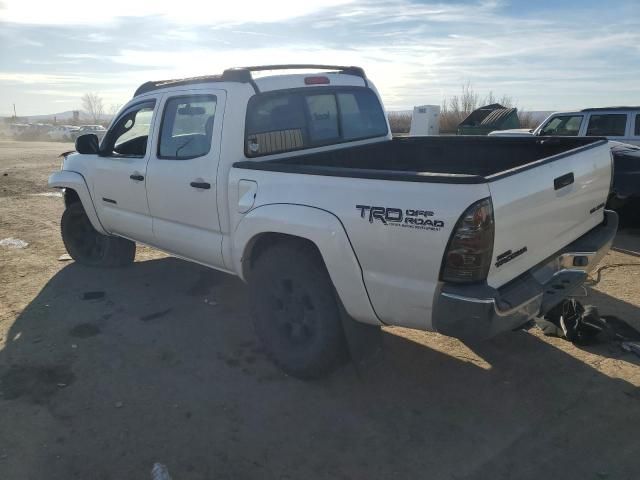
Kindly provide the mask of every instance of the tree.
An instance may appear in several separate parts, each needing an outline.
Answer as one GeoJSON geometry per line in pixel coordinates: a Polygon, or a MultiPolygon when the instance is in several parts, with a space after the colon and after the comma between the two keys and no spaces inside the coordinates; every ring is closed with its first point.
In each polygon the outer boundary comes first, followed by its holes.
{"type": "Polygon", "coordinates": [[[96,93],[85,93],[82,98],[82,105],[83,109],[89,114],[93,121],[93,123],[99,123],[103,114],[104,108],[103,99],[96,93]]]}
{"type": "MultiPolygon", "coordinates": [[[[498,103],[508,108],[516,107],[516,103],[513,98],[507,95],[497,98],[491,90],[486,97],[481,97],[474,89],[470,81],[466,81],[462,86],[460,95],[455,95],[444,98],[441,106],[440,129],[440,133],[455,133],[459,124],[472,112],[481,106],[498,103]]],[[[526,117],[527,126],[531,121],[529,117],[526,117]]]]}
{"type": "Polygon", "coordinates": [[[109,112],[108,112],[111,117],[115,117],[115,116],[119,111],[122,105],[118,104],[111,104],[109,108],[109,112]]]}

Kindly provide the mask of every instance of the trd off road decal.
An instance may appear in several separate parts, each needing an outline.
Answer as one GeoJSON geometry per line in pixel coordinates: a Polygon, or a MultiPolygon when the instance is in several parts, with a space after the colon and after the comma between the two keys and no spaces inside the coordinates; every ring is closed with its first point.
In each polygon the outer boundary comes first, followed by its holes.
{"type": "Polygon", "coordinates": [[[366,219],[371,223],[379,222],[385,225],[396,226],[423,230],[440,231],[444,226],[444,221],[433,219],[434,212],[426,210],[416,209],[405,209],[386,207],[360,205],[356,205],[356,209],[359,210],[361,218],[366,219]]]}

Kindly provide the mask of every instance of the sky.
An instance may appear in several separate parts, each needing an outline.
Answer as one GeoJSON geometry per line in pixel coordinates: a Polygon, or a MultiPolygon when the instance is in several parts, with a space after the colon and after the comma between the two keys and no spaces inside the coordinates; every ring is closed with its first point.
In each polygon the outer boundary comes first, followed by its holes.
{"type": "Polygon", "coordinates": [[[510,95],[522,110],[563,110],[600,106],[640,104],[640,0],[533,0],[456,0],[444,2],[401,0],[238,0],[228,1],[176,0],[88,2],[84,0],[0,0],[0,115],[12,115],[14,102],[18,115],[50,114],[80,108],[82,94],[93,91],[102,97],[108,112],[129,100],[137,86],[146,81],[218,73],[228,67],[284,63],[324,63],[362,66],[380,91],[387,110],[402,110],[424,104],[441,104],[443,98],[459,93],[464,82],[470,82],[477,94],[510,95]]]}

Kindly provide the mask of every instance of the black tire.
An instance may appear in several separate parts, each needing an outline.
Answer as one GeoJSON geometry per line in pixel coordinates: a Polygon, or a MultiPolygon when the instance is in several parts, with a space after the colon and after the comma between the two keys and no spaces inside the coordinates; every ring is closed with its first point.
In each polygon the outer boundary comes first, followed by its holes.
{"type": "Polygon", "coordinates": [[[255,260],[249,278],[249,295],[256,334],[274,363],[287,373],[301,379],[317,378],[329,374],[349,358],[343,330],[338,302],[329,276],[319,254],[312,248],[300,242],[292,241],[278,243],[265,251],[255,260]]]}
{"type": "Polygon", "coordinates": [[[119,237],[103,235],[94,229],[81,203],[75,201],[65,209],[61,221],[61,231],[63,242],[69,255],[77,262],[86,266],[99,267],[120,267],[128,265],[134,261],[136,248],[136,243],[119,237]]]}

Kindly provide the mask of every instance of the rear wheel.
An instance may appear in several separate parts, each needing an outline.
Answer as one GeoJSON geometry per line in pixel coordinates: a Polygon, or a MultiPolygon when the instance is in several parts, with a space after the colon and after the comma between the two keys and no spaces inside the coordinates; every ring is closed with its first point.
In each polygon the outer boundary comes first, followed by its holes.
{"type": "Polygon", "coordinates": [[[134,242],[119,237],[103,235],[94,229],[81,203],[76,202],[69,205],[63,213],[61,221],[61,231],[63,242],[70,256],[76,261],[84,265],[96,267],[116,267],[128,265],[134,261],[136,247],[134,242]]]}
{"type": "Polygon", "coordinates": [[[337,301],[328,273],[317,251],[302,243],[293,241],[278,243],[262,253],[255,261],[249,279],[249,291],[253,318],[256,332],[268,353],[275,363],[288,374],[302,379],[315,378],[328,374],[348,359],[348,355],[337,301]]]}

